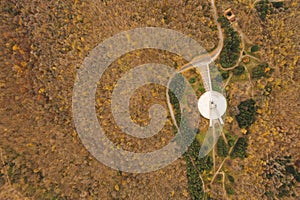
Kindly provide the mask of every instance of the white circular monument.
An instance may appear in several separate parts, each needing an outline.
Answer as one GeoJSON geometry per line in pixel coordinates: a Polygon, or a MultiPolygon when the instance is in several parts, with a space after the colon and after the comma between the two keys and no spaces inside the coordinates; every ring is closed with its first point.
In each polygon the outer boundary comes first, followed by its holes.
{"type": "Polygon", "coordinates": [[[214,91],[211,90],[206,92],[202,95],[200,97],[198,103],[198,108],[201,114],[204,118],[212,120],[215,119],[220,119],[222,115],[223,116],[226,111],[227,107],[227,103],[226,99],[221,93],[214,91]]]}

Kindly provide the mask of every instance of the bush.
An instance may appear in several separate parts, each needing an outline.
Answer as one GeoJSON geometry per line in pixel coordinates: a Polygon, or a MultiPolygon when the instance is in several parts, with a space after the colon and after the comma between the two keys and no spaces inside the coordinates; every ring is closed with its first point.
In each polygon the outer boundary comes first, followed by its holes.
{"type": "Polygon", "coordinates": [[[222,17],[219,17],[217,21],[220,23],[222,28],[226,28],[230,26],[230,23],[225,16],[220,16],[222,17]]]}
{"type": "Polygon", "coordinates": [[[198,89],[198,91],[202,92],[200,93],[205,93],[206,90],[205,89],[203,86],[200,86],[198,89]]]}
{"type": "Polygon", "coordinates": [[[258,67],[253,68],[252,73],[252,77],[258,79],[262,77],[265,77],[266,76],[266,72],[265,72],[267,65],[261,64],[257,66],[258,67]]]}
{"type": "Polygon", "coordinates": [[[229,181],[232,183],[236,182],[235,181],[234,177],[228,174],[227,176],[229,181]]]}
{"type": "Polygon", "coordinates": [[[168,92],[170,98],[170,102],[172,105],[174,109],[175,116],[177,124],[180,124],[181,120],[180,102],[179,104],[179,102],[184,92],[186,84],[184,78],[180,75],[176,75],[173,79],[170,84],[170,88],[168,92]]]}
{"type": "Polygon", "coordinates": [[[187,160],[187,170],[188,186],[190,195],[192,200],[194,200],[203,199],[204,193],[202,186],[202,184],[201,180],[197,171],[194,167],[192,163],[188,157],[187,160]]]}
{"type": "Polygon", "coordinates": [[[257,52],[259,50],[259,46],[255,45],[251,47],[251,52],[254,53],[252,52],[257,52]]]}
{"type": "Polygon", "coordinates": [[[192,77],[189,81],[190,84],[194,84],[196,82],[196,78],[194,77],[192,77]]]}
{"type": "Polygon", "coordinates": [[[242,159],[246,158],[247,156],[246,150],[248,145],[246,139],[244,137],[240,137],[242,138],[239,138],[233,149],[233,150],[230,155],[233,158],[238,158],[238,157],[242,159]]]}
{"type": "Polygon", "coordinates": [[[229,78],[229,72],[227,71],[223,72],[222,71],[221,75],[224,81],[225,80],[229,78]]]}
{"type": "Polygon", "coordinates": [[[267,84],[264,88],[264,93],[262,93],[266,96],[269,96],[272,91],[272,85],[271,84],[267,84]]]}
{"type": "Polygon", "coordinates": [[[264,167],[264,176],[268,178],[269,179],[273,178],[272,179],[278,181],[276,182],[280,187],[275,188],[271,186],[270,187],[265,189],[269,190],[265,195],[269,197],[269,196],[274,198],[272,199],[280,199],[283,197],[290,197],[295,195],[295,191],[297,187],[297,185],[296,181],[299,182],[299,173],[295,168],[292,157],[290,156],[280,156],[274,157],[269,157],[266,161],[266,163],[264,167]],[[293,175],[294,179],[290,179],[293,175]]]}
{"type": "Polygon", "coordinates": [[[227,134],[226,135],[226,139],[227,137],[229,147],[232,147],[234,145],[235,141],[237,138],[237,136],[229,133],[227,134]]]}
{"type": "Polygon", "coordinates": [[[226,157],[228,154],[228,147],[223,138],[221,137],[220,137],[217,143],[217,152],[218,156],[222,157],[226,157]]]}
{"type": "Polygon", "coordinates": [[[281,8],[282,6],[283,8],[283,2],[272,2],[273,7],[277,9],[281,8]]]}
{"type": "Polygon", "coordinates": [[[232,195],[236,193],[235,192],[233,188],[229,186],[225,186],[226,191],[228,195],[232,195]]]}
{"type": "Polygon", "coordinates": [[[260,19],[264,21],[265,20],[267,15],[271,13],[271,8],[268,1],[267,0],[263,0],[263,1],[258,2],[255,6],[256,9],[260,18],[260,19]]]}
{"type": "Polygon", "coordinates": [[[257,108],[255,105],[256,102],[252,99],[250,99],[245,101],[244,101],[240,103],[238,107],[239,111],[239,113],[240,114],[236,115],[236,119],[240,128],[248,128],[255,120],[255,116],[257,108]]]}
{"type": "Polygon", "coordinates": [[[233,74],[237,76],[239,76],[244,73],[245,69],[244,66],[240,65],[238,66],[237,67],[233,69],[233,74]]]}
{"type": "Polygon", "coordinates": [[[294,166],[290,165],[285,167],[286,171],[288,174],[292,174],[297,182],[300,182],[300,174],[295,170],[294,166]]]}

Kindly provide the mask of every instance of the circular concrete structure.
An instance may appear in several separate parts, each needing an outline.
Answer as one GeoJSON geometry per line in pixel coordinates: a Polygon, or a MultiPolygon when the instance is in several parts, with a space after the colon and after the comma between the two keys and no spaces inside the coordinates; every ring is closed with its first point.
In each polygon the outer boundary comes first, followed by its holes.
{"type": "Polygon", "coordinates": [[[202,116],[207,119],[217,119],[224,115],[224,114],[226,111],[227,107],[227,103],[226,99],[221,93],[214,91],[208,91],[201,95],[198,102],[198,108],[202,116]]]}

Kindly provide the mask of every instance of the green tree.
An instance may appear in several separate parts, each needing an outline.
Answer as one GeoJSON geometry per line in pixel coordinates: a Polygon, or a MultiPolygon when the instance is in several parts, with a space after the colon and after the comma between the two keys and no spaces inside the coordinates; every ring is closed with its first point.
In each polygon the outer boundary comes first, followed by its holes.
{"type": "Polygon", "coordinates": [[[222,157],[226,157],[228,154],[228,147],[223,138],[221,137],[220,137],[217,143],[217,152],[218,156],[222,157]]]}
{"type": "Polygon", "coordinates": [[[247,156],[246,150],[248,145],[248,144],[245,138],[244,137],[240,137],[242,138],[239,138],[233,149],[233,150],[230,155],[233,158],[238,158],[238,157],[242,159],[246,158],[247,156]]]}
{"type": "Polygon", "coordinates": [[[257,45],[255,45],[251,47],[251,52],[253,53],[258,51],[259,50],[259,46],[257,45]]]}

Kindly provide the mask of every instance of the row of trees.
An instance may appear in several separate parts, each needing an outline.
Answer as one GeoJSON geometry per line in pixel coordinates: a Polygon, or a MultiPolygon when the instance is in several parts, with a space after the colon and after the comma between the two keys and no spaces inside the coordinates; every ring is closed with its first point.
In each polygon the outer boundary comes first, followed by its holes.
{"type": "Polygon", "coordinates": [[[199,172],[202,173],[205,171],[209,171],[212,169],[213,165],[213,160],[211,156],[207,156],[203,158],[199,158],[199,152],[201,148],[201,147],[197,140],[194,140],[193,142],[184,156],[186,160],[187,164],[187,169],[188,185],[190,193],[191,199],[194,200],[205,199],[205,195],[204,189],[202,185],[202,182],[199,176],[199,172]]]}

